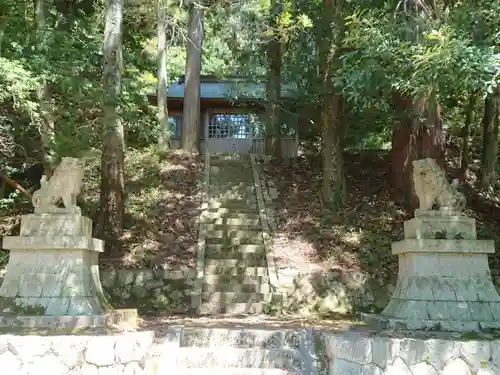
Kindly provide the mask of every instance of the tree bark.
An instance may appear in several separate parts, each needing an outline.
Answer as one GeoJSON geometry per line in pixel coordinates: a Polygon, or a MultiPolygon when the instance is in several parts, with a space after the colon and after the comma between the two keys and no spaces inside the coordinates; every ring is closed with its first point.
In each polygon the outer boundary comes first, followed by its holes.
{"type": "Polygon", "coordinates": [[[470,127],[474,119],[474,110],[477,100],[477,92],[470,92],[469,98],[465,110],[465,120],[461,136],[462,140],[461,149],[461,163],[459,181],[464,182],[466,178],[469,166],[469,145],[469,139],[470,127]]]}
{"type": "Polygon", "coordinates": [[[282,44],[276,31],[276,19],[282,11],[283,7],[280,0],[271,0],[271,20],[270,25],[275,31],[267,45],[266,51],[268,67],[268,76],[266,88],[267,93],[267,110],[268,124],[266,134],[266,153],[272,155],[276,158],[281,158],[282,154],[281,147],[281,124],[280,117],[281,83],[282,51],[282,44]]]}
{"type": "Polygon", "coordinates": [[[393,99],[393,104],[396,114],[396,119],[393,130],[391,155],[392,167],[391,172],[395,198],[403,203],[410,210],[418,209],[419,203],[414,190],[412,175],[413,171],[412,161],[424,158],[434,158],[439,166],[444,167],[444,138],[442,132],[442,125],[440,104],[431,99],[416,99],[396,93],[393,99]]]}
{"type": "Polygon", "coordinates": [[[200,115],[200,80],[201,70],[202,48],[204,33],[204,10],[195,4],[190,4],[189,12],[188,33],[184,91],[183,112],[183,125],[181,137],[181,148],[187,152],[198,153],[199,149],[200,115]]]}
{"type": "Polygon", "coordinates": [[[124,175],[124,158],[125,148],[123,124],[119,116],[119,102],[121,90],[122,60],[122,47],[121,42],[122,34],[123,0],[107,0],[106,7],[106,20],[104,38],[104,67],[103,71],[104,87],[104,108],[103,151],[101,161],[101,181],[100,214],[98,224],[100,236],[107,241],[107,249],[113,249],[109,252],[116,254],[119,249],[114,245],[116,240],[121,236],[123,229],[124,205],[125,198],[124,175]]]}
{"type": "Polygon", "coordinates": [[[157,100],[158,118],[160,130],[160,134],[158,142],[160,148],[165,149],[170,147],[170,130],[168,126],[168,112],[167,101],[168,81],[167,58],[167,37],[166,33],[167,21],[167,10],[168,0],[158,0],[157,5],[157,15],[158,19],[157,30],[158,49],[157,54],[158,63],[157,72],[158,83],[157,90],[157,100]]]}
{"type": "Polygon", "coordinates": [[[323,0],[323,7],[320,39],[318,44],[319,66],[319,71],[322,84],[322,91],[323,95],[321,120],[322,136],[323,179],[322,190],[323,200],[334,212],[338,212],[345,198],[344,189],[343,156],[343,144],[344,130],[342,114],[342,97],[335,89],[332,81],[333,73],[339,62],[339,50],[334,50],[335,46],[340,46],[342,41],[344,29],[342,14],[342,0],[323,0]],[[335,38],[332,31],[334,22],[337,29],[337,34],[335,38]]]}
{"type": "Polygon", "coordinates": [[[493,187],[496,181],[496,162],[498,155],[499,111],[499,94],[498,92],[493,95],[489,95],[485,100],[484,110],[484,114],[482,122],[483,128],[483,141],[482,145],[480,183],[481,188],[485,189],[493,187]]]}
{"type": "MultiPolygon", "coordinates": [[[[44,175],[51,176],[54,165],[54,155],[53,148],[55,132],[54,125],[52,101],[51,95],[47,81],[43,79],[37,91],[37,98],[39,103],[41,124],[40,128],[41,148],[41,157],[44,168],[44,175]]],[[[40,53],[45,55],[46,47],[45,45],[46,41],[46,5],[44,0],[36,0],[35,6],[37,31],[37,45],[40,53]]]]}

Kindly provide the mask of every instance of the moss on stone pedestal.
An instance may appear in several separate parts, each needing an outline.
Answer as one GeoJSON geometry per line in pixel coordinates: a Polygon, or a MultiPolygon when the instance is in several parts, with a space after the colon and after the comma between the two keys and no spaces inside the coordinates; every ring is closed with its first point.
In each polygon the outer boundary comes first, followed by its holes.
{"type": "Polygon", "coordinates": [[[18,315],[33,316],[44,315],[46,308],[40,305],[32,304],[26,304],[22,302],[17,298],[13,297],[0,297],[0,316],[20,316],[18,315]]]}

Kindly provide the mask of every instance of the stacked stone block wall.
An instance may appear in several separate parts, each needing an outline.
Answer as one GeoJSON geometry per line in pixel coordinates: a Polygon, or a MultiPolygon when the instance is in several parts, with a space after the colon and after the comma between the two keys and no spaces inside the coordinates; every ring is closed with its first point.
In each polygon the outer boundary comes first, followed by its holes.
{"type": "Polygon", "coordinates": [[[346,334],[332,335],[325,335],[326,353],[329,360],[329,374],[334,375],[354,374],[373,375],[439,375],[500,375],[500,340],[431,339],[399,338],[372,336],[351,332],[346,334]]]}
{"type": "Polygon", "coordinates": [[[52,336],[48,337],[36,336],[0,335],[0,367],[2,374],[29,374],[74,375],[78,374],[113,375],[143,375],[155,373],[152,368],[153,361],[151,356],[154,334],[153,332],[136,332],[113,336],[52,336]]]}

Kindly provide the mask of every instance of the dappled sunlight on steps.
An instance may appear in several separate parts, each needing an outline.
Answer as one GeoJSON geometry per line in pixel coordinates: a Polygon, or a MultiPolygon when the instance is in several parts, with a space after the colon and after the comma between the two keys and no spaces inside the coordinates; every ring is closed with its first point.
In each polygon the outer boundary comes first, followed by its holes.
{"type": "Polygon", "coordinates": [[[160,358],[159,374],[190,374],[265,375],[317,375],[316,369],[313,338],[312,330],[306,329],[293,330],[235,329],[192,327],[175,326],[170,328],[168,343],[170,354],[164,353],[164,359],[160,358]],[[174,357],[171,352],[175,351],[174,357]]]}
{"type": "Polygon", "coordinates": [[[205,165],[209,167],[207,211],[201,222],[205,229],[204,248],[204,261],[201,305],[198,313],[205,314],[228,313],[261,313],[266,311],[267,306],[281,303],[281,296],[273,293],[269,280],[266,251],[254,171],[249,157],[242,155],[209,155],[210,161],[205,165]]]}

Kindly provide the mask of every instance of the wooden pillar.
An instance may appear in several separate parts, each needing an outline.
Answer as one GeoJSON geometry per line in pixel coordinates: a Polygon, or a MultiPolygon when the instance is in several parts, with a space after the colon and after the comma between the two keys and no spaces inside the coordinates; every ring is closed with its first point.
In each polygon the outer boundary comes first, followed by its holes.
{"type": "Polygon", "coordinates": [[[203,112],[203,122],[202,120],[203,125],[204,135],[204,139],[203,152],[205,153],[210,152],[209,147],[209,137],[208,130],[210,118],[210,111],[211,110],[207,109],[203,112]]]}

